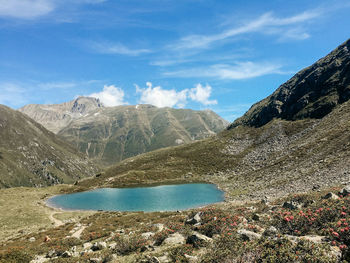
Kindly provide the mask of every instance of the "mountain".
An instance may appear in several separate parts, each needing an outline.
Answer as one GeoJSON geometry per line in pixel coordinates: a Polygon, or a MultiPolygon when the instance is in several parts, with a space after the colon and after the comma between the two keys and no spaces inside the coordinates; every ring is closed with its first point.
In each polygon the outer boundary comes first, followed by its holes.
{"type": "Polygon", "coordinates": [[[333,110],[337,105],[349,100],[350,96],[350,39],[349,39],[328,55],[321,59],[311,66],[300,71],[292,78],[277,89],[273,94],[261,101],[253,105],[244,116],[236,120],[230,127],[231,128],[241,125],[246,125],[259,127],[269,122],[274,118],[278,118],[286,120],[298,120],[308,118],[314,118],[319,119],[323,117],[333,110]]]}
{"type": "Polygon", "coordinates": [[[55,184],[64,182],[71,183],[81,178],[93,175],[98,171],[96,167],[85,158],[74,148],[69,144],[61,140],[54,134],[25,115],[0,104],[0,188],[19,186],[42,186],[55,184]]]}
{"type": "Polygon", "coordinates": [[[348,52],[349,40],[329,55],[312,66],[300,72],[284,84],[269,97],[254,105],[243,117],[232,124],[229,129],[210,138],[189,144],[163,149],[128,159],[110,168],[98,178],[92,178],[78,184],[88,188],[92,187],[132,185],[200,181],[206,181],[215,183],[226,192],[226,199],[261,198],[265,196],[276,197],[295,192],[323,188],[350,181],[350,102],[347,96],[349,74],[349,57],[348,52]]]}
{"type": "Polygon", "coordinates": [[[149,105],[123,106],[111,107],[104,107],[98,99],[92,98],[80,97],[70,102],[56,105],[28,105],[20,109],[21,112],[25,113],[32,118],[74,145],[83,153],[85,153],[91,158],[101,162],[105,165],[110,165],[129,157],[161,148],[182,144],[205,138],[213,135],[220,131],[224,130],[228,123],[213,112],[209,110],[197,111],[186,109],[159,108],[149,105]]]}

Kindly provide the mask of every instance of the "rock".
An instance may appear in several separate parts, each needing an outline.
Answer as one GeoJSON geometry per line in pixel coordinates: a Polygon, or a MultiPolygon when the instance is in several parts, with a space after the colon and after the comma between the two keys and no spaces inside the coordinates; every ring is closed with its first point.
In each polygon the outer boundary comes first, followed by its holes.
{"type": "Polygon", "coordinates": [[[118,256],[116,254],[113,254],[106,256],[103,261],[103,263],[114,262],[117,260],[118,256]]]}
{"type": "Polygon", "coordinates": [[[50,237],[49,236],[45,236],[44,241],[44,242],[48,242],[51,241],[50,237]]]}
{"type": "Polygon", "coordinates": [[[89,259],[90,263],[102,263],[102,259],[100,258],[91,258],[89,259]]]}
{"type": "Polygon", "coordinates": [[[255,221],[259,221],[260,220],[260,216],[258,214],[254,214],[252,217],[253,220],[255,221]]]}
{"type": "Polygon", "coordinates": [[[181,244],[185,244],[185,239],[182,235],[178,233],[174,233],[174,234],[169,235],[169,237],[164,240],[163,243],[164,244],[170,245],[181,244]]]}
{"type": "Polygon", "coordinates": [[[83,249],[85,250],[89,249],[94,245],[92,243],[88,242],[83,244],[83,249]]]}
{"type": "Polygon", "coordinates": [[[189,219],[187,219],[185,223],[188,224],[193,225],[197,224],[201,222],[201,216],[200,218],[201,212],[198,212],[195,216],[189,219]]]}
{"type": "Polygon", "coordinates": [[[36,241],[35,237],[31,237],[30,239],[29,237],[29,242],[35,242],[36,241]]]}
{"type": "Polygon", "coordinates": [[[72,253],[69,251],[64,251],[61,256],[61,257],[66,258],[72,257],[72,253]]]}
{"type": "Polygon", "coordinates": [[[300,235],[299,240],[306,240],[310,242],[317,243],[319,244],[322,243],[326,242],[326,237],[324,236],[312,235],[308,235],[306,236],[301,236],[300,235]]]}
{"type": "Polygon", "coordinates": [[[346,196],[350,194],[350,185],[348,185],[344,187],[339,193],[339,195],[344,196],[346,196]]]}
{"type": "Polygon", "coordinates": [[[196,256],[192,256],[185,254],[184,255],[185,257],[188,261],[189,262],[191,263],[198,262],[198,257],[196,256]]]}
{"type": "Polygon", "coordinates": [[[56,256],[57,256],[57,252],[55,250],[51,250],[46,254],[46,258],[52,258],[56,256]]]}
{"type": "Polygon", "coordinates": [[[271,226],[263,232],[263,234],[264,236],[273,237],[277,235],[278,234],[278,230],[273,226],[271,226]]]}
{"type": "Polygon", "coordinates": [[[141,263],[159,263],[161,262],[158,258],[154,256],[152,257],[148,255],[147,254],[146,259],[141,260],[141,263]]]}
{"type": "Polygon", "coordinates": [[[286,208],[292,210],[298,209],[302,208],[303,204],[295,201],[287,201],[283,203],[283,208],[286,208]]]}
{"type": "Polygon", "coordinates": [[[102,250],[106,248],[107,248],[107,246],[106,242],[96,242],[96,244],[95,242],[91,248],[91,250],[95,251],[102,250]]]}
{"type": "Polygon", "coordinates": [[[167,255],[162,255],[164,256],[158,257],[159,263],[166,263],[170,262],[170,261],[167,255]]]}
{"type": "Polygon", "coordinates": [[[339,261],[340,263],[340,261],[342,257],[342,253],[339,247],[337,246],[331,246],[330,249],[330,254],[336,258],[338,263],[339,261]]]}
{"type": "Polygon", "coordinates": [[[331,192],[327,193],[324,197],[323,195],[322,199],[334,199],[332,200],[340,199],[338,198],[340,197],[335,194],[331,192]]]}
{"type": "Polygon", "coordinates": [[[117,243],[115,242],[113,242],[109,244],[108,247],[108,248],[113,250],[114,249],[116,248],[117,243]]]}
{"type": "Polygon", "coordinates": [[[210,242],[211,242],[214,240],[211,238],[196,232],[194,234],[189,236],[186,240],[186,244],[190,244],[197,248],[202,247],[200,246],[205,246],[205,243],[210,242]]]}
{"type": "Polygon", "coordinates": [[[29,262],[32,263],[43,263],[49,261],[49,258],[44,257],[46,256],[41,255],[37,255],[34,259],[29,262]]]}
{"type": "Polygon", "coordinates": [[[141,236],[146,239],[150,239],[149,238],[154,236],[156,234],[152,232],[144,232],[146,233],[142,233],[141,236]]]}
{"type": "Polygon", "coordinates": [[[241,229],[237,231],[238,235],[244,240],[250,240],[248,241],[253,240],[260,239],[262,235],[245,229],[241,229]]]}
{"type": "Polygon", "coordinates": [[[159,223],[157,224],[152,225],[158,228],[157,232],[159,232],[163,230],[164,228],[164,224],[159,223]]]}

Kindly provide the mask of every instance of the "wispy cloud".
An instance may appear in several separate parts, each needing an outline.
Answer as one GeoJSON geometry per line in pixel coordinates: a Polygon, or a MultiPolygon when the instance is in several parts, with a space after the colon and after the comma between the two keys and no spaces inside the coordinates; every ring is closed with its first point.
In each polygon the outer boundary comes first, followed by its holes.
{"type": "Polygon", "coordinates": [[[143,54],[152,52],[151,50],[147,49],[133,49],[126,46],[120,43],[100,42],[91,42],[87,44],[90,49],[98,53],[105,54],[115,54],[131,56],[137,56],[143,54]]]}
{"type": "MultiPolygon", "coordinates": [[[[221,32],[217,34],[207,35],[191,35],[184,37],[174,44],[167,46],[173,50],[190,49],[201,48],[207,48],[213,44],[217,42],[223,41],[234,37],[240,35],[254,32],[264,34],[266,30],[273,28],[277,28],[291,26],[309,21],[318,17],[323,13],[319,10],[310,10],[293,16],[282,18],[275,17],[272,12],[266,13],[257,18],[242,25],[242,26],[230,28],[221,32]]],[[[296,39],[301,39],[296,35],[296,39]]]]}
{"type": "Polygon", "coordinates": [[[26,90],[19,85],[15,83],[11,83],[5,82],[4,83],[0,83],[0,104],[3,104],[8,105],[14,107],[22,106],[23,104],[28,103],[28,97],[26,93],[26,90]]]}
{"type": "Polygon", "coordinates": [[[225,64],[217,64],[206,67],[201,67],[179,70],[180,71],[165,72],[164,75],[170,77],[175,77],[190,78],[195,77],[197,78],[201,77],[205,77],[236,80],[253,78],[265,75],[272,74],[288,74],[291,72],[285,72],[281,70],[281,64],[266,63],[244,62],[238,62],[233,65],[225,64]]]}
{"type": "Polygon", "coordinates": [[[52,12],[55,8],[54,1],[50,0],[0,0],[0,16],[6,17],[10,17],[24,19],[32,19],[46,15],[52,12]]]}

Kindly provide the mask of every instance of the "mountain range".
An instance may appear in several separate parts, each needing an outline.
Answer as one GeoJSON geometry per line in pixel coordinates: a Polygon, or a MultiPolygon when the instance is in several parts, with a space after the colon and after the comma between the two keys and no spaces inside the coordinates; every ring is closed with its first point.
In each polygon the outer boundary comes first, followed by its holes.
{"type": "Polygon", "coordinates": [[[127,158],[161,148],[183,144],[209,137],[225,129],[229,123],[210,110],[198,111],[186,109],[160,108],[150,105],[105,107],[97,98],[79,97],[72,101],[60,104],[46,105],[33,104],[24,106],[19,110],[75,146],[89,158],[105,165],[110,165],[127,158]]]}

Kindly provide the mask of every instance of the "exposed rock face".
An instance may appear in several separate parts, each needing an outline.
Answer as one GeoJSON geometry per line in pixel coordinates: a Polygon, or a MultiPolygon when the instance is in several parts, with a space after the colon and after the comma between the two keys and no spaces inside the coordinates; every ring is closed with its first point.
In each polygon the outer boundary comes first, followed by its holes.
{"type": "Polygon", "coordinates": [[[11,109],[5,106],[0,105],[0,188],[4,187],[25,186],[43,186],[56,184],[65,182],[70,183],[80,178],[93,175],[99,170],[91,163],[69,144],[60,139],[54,134],[22,113],[11,109]]]}
{"type": "Polygon", "coordinates": [[[229,129],[241,125],[245,125],[259,127],[269,122],[274,118],[280,118],[286,120],[295,120],[309,118],[319,119],[328,114],[337,105],[349,100],[350,96],[350,39],[325,57],[321,59],[311,66],[300,71],[292,78],[281,86],[270,96],[252,106],[245,115],[238,119],[230,125],[229,129]]]}
{"type": "Polygon", "coordinates": [[[97,99],[91,98],[80,97],[75,100],[70,102],[56,105],[27,105],[19,110],[23,112],[45,127],[61,136],[76,146],[81,152],[86,154],[91,158],[102,162],[103,164],[110,165],[121,160],[143,153],[165,147],[178,145],[200,139],[208,137],[224,129],[229,124],[213,112],[208,110],[202,111],[195,111],[186,109],[159,108],[149,105],[124,106],[110,107],[104,107],[97,99]]]}

